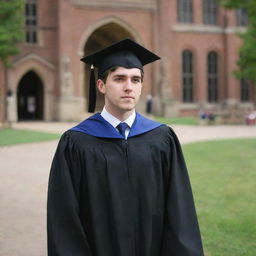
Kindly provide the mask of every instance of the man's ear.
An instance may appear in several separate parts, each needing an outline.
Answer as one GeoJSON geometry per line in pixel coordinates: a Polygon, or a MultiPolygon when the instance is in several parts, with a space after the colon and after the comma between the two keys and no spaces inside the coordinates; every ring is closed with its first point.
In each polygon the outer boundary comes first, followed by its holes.
{"type": "Polygon", "coordinates": [[[106,89],[105,88],[105,82],[104,84],[103,80],[99,79],[97,81],[97,87],[99,91],[103,94],[105,94],[106,89]]]}

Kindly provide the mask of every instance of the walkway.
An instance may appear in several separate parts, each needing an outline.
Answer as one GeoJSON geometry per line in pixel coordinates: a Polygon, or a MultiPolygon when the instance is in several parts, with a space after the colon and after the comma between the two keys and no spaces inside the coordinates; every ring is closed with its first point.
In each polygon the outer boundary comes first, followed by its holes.
{"type": "MultiPolygon", "coordinates": [[[[53,155],[57,145],[57,141],[46,142],[26,144],[4,147],[0,147],[0,178],[1,182],[0,191],[0,203],[1,207],[0,214],[0,256],[46,256],[46,203],[47,187],[49,171],[53,155]]],[[[256,126],[252,127],[240,126],[173,126],[182,143],[214,139],[241,138],[256,137],[256,126]]],[[[28,122],[15,124],[13,128],[23,129],[27,129],[61,133],[74,125],[70,123],[31,123],[28,122]]]]}
{"type": "MultiPolygon", "coordinates": [[[[256,126],[250,126],[240,125],[234,126],[230,125],[212,126],[194,126],[178,125],[174,125],[173,128],[177,134],[179,138],[181,143],[187,143],[206,140],[218,139],[241,138],[245,138],[256,137],[256,126]]],[[[13,128],[22,129],[28,129],[42,131],[46,132],[61,133],[74,126],[77,123],[70,123],[50,122],[52,123],[44,122],[24,122],[22,123],[17,123],[13,125],[13,128]]]]}

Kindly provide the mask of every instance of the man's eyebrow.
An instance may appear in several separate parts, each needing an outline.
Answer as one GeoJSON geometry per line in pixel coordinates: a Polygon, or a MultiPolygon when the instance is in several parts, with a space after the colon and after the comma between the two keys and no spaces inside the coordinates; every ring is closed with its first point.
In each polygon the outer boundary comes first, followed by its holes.
{"type": "Polygon", "coordinates": [[[124,77],[128,75],[122,74],[115,74],[114,77],[116,76],[120,77],[124,77]]]}
{"type": "MultiPolygon", "coordinates": [[[[122,74],[115,74],[114,77],[127,77],[130,75],[122,74]]],[[[142,78],[142,76],[140,75],[131,75],[131,77],[136,78],[142,78]]]]}

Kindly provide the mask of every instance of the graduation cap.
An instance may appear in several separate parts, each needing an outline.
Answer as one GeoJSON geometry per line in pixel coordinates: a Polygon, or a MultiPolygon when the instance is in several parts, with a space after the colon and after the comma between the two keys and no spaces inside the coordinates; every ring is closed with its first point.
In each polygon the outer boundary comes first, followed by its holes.
{"type": "Polygon", "coordinates": [[[108,70],[113,67],[138,68],[143,70],[143,66],[147,64],[155,61],[161,58],[130,39],[127,38],[111,45],[85,57],[80,60],[90,65],[91,65],[90,85],[89,94],[89,105],[88,112],[94,112],[96,103],[96,91],[94,71],[94,67],[98,67],[98,77],[101,78],[104,73],[108,70]]]}

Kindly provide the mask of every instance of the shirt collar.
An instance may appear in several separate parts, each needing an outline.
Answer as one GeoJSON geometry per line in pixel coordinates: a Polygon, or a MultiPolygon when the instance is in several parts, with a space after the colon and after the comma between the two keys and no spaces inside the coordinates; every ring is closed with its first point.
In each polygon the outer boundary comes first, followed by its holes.
{"type": "Polygon", "coordinates": [[[105,107],[104,107],[101,113],[101,116],[115,128],[116,128],[116,127],[119,123],[123,122],[128,123],[126,124],[130,127],[132,127],[133,123],[135,119],[136,115],[135,111],[133,111],[133,112],[126,120],[122,121],[117,118],[108,112],[105,107]]]}

